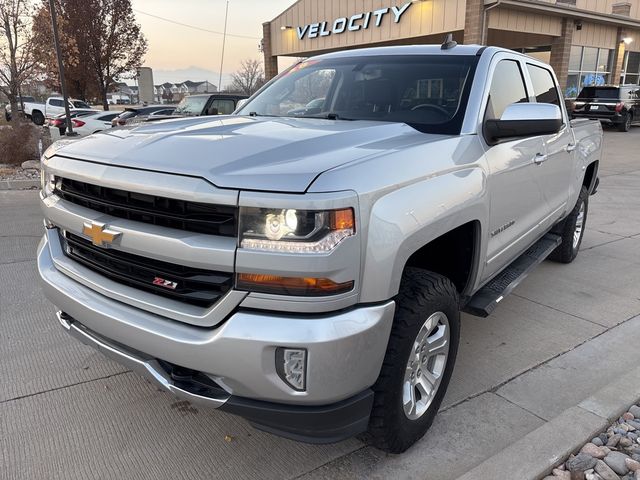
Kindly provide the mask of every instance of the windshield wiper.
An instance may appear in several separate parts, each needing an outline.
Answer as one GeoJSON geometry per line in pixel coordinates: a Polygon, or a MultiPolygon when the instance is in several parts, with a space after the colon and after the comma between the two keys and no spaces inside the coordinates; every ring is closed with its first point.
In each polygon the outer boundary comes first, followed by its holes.
{"type": "Polygon", "coordinates": [[[354,121],[355,119],[343,117],[338,114],[334,112],[329,112],[329,113],[318,115],[305,115],[297,116],[297,118],[315,118],[322,119],[335,120],[354,121]]]}

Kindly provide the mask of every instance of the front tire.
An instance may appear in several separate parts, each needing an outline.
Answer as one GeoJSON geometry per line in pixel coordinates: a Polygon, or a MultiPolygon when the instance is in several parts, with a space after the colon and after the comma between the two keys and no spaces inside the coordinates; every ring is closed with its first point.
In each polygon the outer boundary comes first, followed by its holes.
{"type": "Polygon", "coordinates": [[[369,426],[369,439],[374,446],[389,453],[402,453],[424,435],[433,422],[444,396],[451,377],[459,343],[460,319],[458,294],[452,282],[441,275],[414,268],[407,268],[404,272],[396,302],[396,310],[387,350],[379,378],[373,388],[375,395],[369,426]]]}
{"type": "Polygon", "coordinates": [[[578,254],[583,237],[587,219],[589,194],[587,188],[582,186],[577,202],[570,214],[556,227],[555,232],[561,235],[562,239],[562,243],[553,251],[549,257],[552,260],[562,263],[570,263],[575,259],[578,254]]]}

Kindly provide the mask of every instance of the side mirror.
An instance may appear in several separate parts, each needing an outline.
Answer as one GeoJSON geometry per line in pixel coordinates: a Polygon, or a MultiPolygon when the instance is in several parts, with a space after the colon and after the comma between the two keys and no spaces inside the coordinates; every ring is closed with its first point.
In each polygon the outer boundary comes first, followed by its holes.
{"type": "Polygon", "coordinates": [[[556,105],[544,103],[515,103],[508,106],[499,120],[486,120],[484,126],[484,133],[488,143],[493,144],[497,143],[500,139],[514,137],[522,137],[553,134],[557,133],[562,126],[562,116],[560,108],[556,105]]]}

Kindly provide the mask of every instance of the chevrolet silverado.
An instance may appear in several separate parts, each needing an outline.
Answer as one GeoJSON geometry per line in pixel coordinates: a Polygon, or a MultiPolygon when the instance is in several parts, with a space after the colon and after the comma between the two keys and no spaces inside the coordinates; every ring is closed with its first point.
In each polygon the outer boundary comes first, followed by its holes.
{"type": "Polygon", "coordinates": [[[448,43],[441,46],[399,46],[335,52],[302,61],[267,84],[233,115],[177,119],[99,133],[78,141],[57,141],[43,156],[41,203],[46,225],[37,260],[44,293],[59,309],[58,320],[69,333],[150,379],[182,399],[241,416],[259,428],[302,441],[331,442],[362,434],[383,451],[402,452],[425,434],[437,412],[451,378],[460,337],[460,311],[484,317],[545,257],[568,264],[577,257],[586,224],[590,195],[596,192],[602,141],[601,123],[588,120],[570,121],[556,77],[549,66],[533,58],[505,49],[448,43]],[[313,111],[288,114],[322,98],[313,111]]]}

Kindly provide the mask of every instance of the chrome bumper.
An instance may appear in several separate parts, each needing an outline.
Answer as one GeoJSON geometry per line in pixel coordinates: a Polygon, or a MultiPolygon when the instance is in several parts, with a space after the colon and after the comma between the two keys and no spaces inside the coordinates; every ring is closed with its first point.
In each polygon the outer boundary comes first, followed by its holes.
{"type": "MultiPolygon", "coordinates": [[[[256,400],[296,405],[324,405],[342,401],[362,392],[374,384],[379,374],[386,349],[395,308],[394,301],[330,314],[284,314],[240,310],[228,315],[217,327],[203,328],[175,321],[112,299],[88,287],[57,269],[51,254],[59,250],[58,235],[45,235],[38,249],[38,268],[44,293],[58,308],[80,323],[62,322],[69,332],[121,362],[150,377],[166,389],[191,401],[203,402],[203,398],[195,398],[192,393],[180,390],[159,367],[160,360],[205,374],[230,395],[256,400]],[[282,381],[276,372],[275,349],[280,346],[308,349],[307,391],[297,392],[282,381]]],[[[212,406],[224,404],[225,395],[205,401],[212,406]]]]}

